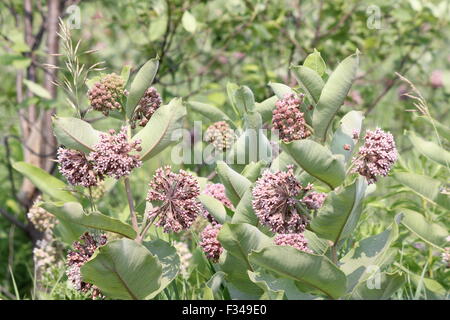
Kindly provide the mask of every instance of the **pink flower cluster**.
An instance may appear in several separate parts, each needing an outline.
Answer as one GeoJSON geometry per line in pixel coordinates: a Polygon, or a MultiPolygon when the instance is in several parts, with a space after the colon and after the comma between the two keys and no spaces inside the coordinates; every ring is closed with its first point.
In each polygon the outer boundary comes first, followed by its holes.
{"type": "Polygon", "coordinates": [[[159,93],[154,87],[149,87],[145,92],[143,96],[140,100],[133,116],[133,127],[135,126],[134,122],[138,122],[139,126],[144,127],[148,122],[156,110],[160,107],[162,103],[162,99],[159,93]]]}
{"type": "Polygon", "coordinates": [[[220,256],[223,251],[223,248],[217,238],[221,227],[220,223],[215,225],[210,224],[205,227],[201,234],[201,240],[199,244],[202,248],[206,255],[208,259],[212,260],[213,262],[217,262],[220,256]]]}
{"type": "Polygon", "coordinates": [[[313,251],[308,248],[308,242],[307,240],[302,233],[295,233],[293,234],[279,234],[275,236],[274,241],[276,245],[285,246],[291,246],[301,251],[309,253],[313,253],[313,251]]]}
{"type": "Polygon", "coordinates": [[[110,111],[121,108],[120,101],[126,93],[124,89],[124,81],[118,74],[113,73],[104,76],[100,81],[94,84],[92,88],[88,92],[88,96],[91,105],[94,110],[102,112],[106,117],[110,111]]]}
{"type": "Polygon", "coordinates": [[[253,197],[252,205],[255,212],[261,223],[267,226],[275,233],[296,233],[303,232],[308,222],[307,216],[299,212],[298,207],[300,201],[296,198],[312,188],[311,184],[303,188],[298,180],[294,176],[293,168],[289,167],[287,172],[278,171],[273,173],[267,169],[256,182],[255,186],[252,191],[253,197]]]}
{"type": "MultiPolygon", "coordinates": [[[[234,206],[233,205],[226,195],[225,190],[225,188],[223,184],[218,183],[216,184],[207,184],[204,190],[203,189],[203,194],[209,195],[209,196],[213,197],[218,200],[226,207],[232,210],[234,210],[234,206]]],[[[209,221],[209,222],[213,224],[217,224],[217,222],[211,214],[205,209],[203,210],[205,218],[209,221]]]]}
{"type": "Polygon", "coordinates": [[[360,149],[356,157],[353,158],[354,167],[352,172],[357,172],[361,175],[367,178],[369,184],[375,183],[377,180],[377,176],[386,176],[397,159],[398,155],[394,139],[391,133],[385,132],[379,128],[373,131],[367,130],[365,137],[364,145],[360,149]]]}
{"type": "Polygon", "coordinates": [[[57,159],[59,170],[69,183],[73,185],[79,185],[85,187],[89,187],[96,186],[101,178],[95,170],[93,165],[86,156],[85,154],[79,151],[70,149],[65,149],[60,147],[57,151],[57,159]]]}
{"type": "Polygon", "coordinates": [[[232,145],[235,139],[235,136],[233,131],[230,127],[227,122],[223,121],[218,121],[220,122],[216,122],[207,128],[204,138],[206,142],[212,143],[215,149],[222,151],[229,149],[232,145]]]}
{"type": "Polygon", "coordinates": [[[303,139],[311,135],[311,133],[307,127],[304,117],[304,113],[300,112],[300,107],[303,101],[303,95],[299,96],[292,93],[290,94],[286,94],[283,99],[281,99],[276,102],[276,107],[273,111],[272,124],[274,129],[278,131],[280,139],[286,142],[303,139]]]}
{"type": "Polygon", "coordinates": [[[149,219],[154,219],[158,218],[156,225],[164,228],[164,232],[177,232],[189,228],[200,212],[202,214],[203,206],[196,200],[200,193],[200,188],[196,179],[190,174],[185,171],[181,170],[178,174],[171,171],[171,167],[167,166],[162,168],[157,169],[153,178],[149,185],[150,189],[147,196],[147,201],[160,201],[161,205],[151,210],[148,214],[149,219]]]}
{"type": "Polygon", "coordinates": [[[301,200],[306,206],[308,209],[312,210],[316,210],[322,207],[327,195],[325,193],[311,192],[310,192],[301,200]]]}
{"type": "Polygon", "coordinates": [[[68,267],[67,274],[69,280],[76,290],[86,293],[92,290],[92,298],[95,299],[102,296],[98,288],[90,283],[83,282],[80,269],[92,256],[98,247],[106,244],[107,240],[106,235],[103,234],[98,237],[94,237],[87,232],[80,237],[81,242],[77,241],[73,243],[73,250],[70,250],[67,255],[66,263],[68,267]]]}
{"type": "Polygon", "coordinates": [[[102,133],[100,136],[100,142],[94,146],[95,151],[90,154],[90,157],[94,163],[93,167],[96,172],[101,175],[105,174],[106,175],[112,176],[118,179],[131,173],[132,169],[140,167],[142,163],[137,155],[130,154],[130,152],[137,151],[137,152],[141,151],[140,142],[139,140],[129,142],[126,132],[126,127],[122,127],[121,131],[115,135],[115,131],[111,129],[109,134],[102,133]]]}

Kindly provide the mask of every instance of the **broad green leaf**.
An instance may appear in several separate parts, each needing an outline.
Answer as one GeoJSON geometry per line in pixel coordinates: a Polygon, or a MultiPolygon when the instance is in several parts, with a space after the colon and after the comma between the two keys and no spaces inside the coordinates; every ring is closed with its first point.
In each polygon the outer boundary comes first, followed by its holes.
{"type": "Polygon", "coordinates": [[[136,231],[129,225],[124,223],[117,219],[108,216],[96,211],[88,213],[84,211],[82,206],[78,202],[52,203],[47,202],[40,205],[46,210],[56,216],[60,220],[70,223],[80,225],[88,228],[92,228],[111,232],[119,234],[125,237],[133,239],[136,238],[136,231]]]}
{"type": "Polygon", "coordinates": [[[261,114],[262,119],[264,123],[272,120],[272,113],[275,108],[275,104],[277,100],[278,102],[278,98],[277,96],[273,96],[259,103],[255,103],[255,111],[261,114]]]}
{"type": "Polygon", "coordinates": [[[308,67],[302,66],[293,66],[291,68],[296,79],[299,84],[305,92],[307,96],[310,103],[316,104],[319,100],[322,90],[325,84],[323,80],[318,73],[308,67]]]}
{"type": "Polygon", "coordinates": [[[362,123],[364,117],[361,111],[350,111],[341,119],[340,123],[340,127],[335,131],[330,147],[331,152],[334,154],[339,154],[344,156],[346,164],[350,161],[355,145],[355,141],[353,138],[353,130],[361,131],[362,123]],[[345,145],[349,146],[349,150],[346,150],[345,145]]]}
{"type": "Polygon", "coordinates": [[[240,87],[236,83],[228,82],[226,86],[228,98],[229,98],[231,105],[235,113],[235,114],[239,116],[240,114],[236,104],[235,97],[236,92],[240,87]]]}
{"type": "Polygon", "coordinates": [[[167,147],[177,142],[181,137],[177,129],[181,129],[183,119],[186,114],[186,109],[180,98],[175,98],[170,101],[168,105],[164,105],[157,109],[145,127],[138,132],[133,138],[132,140],[140,139],[141,141],[142,150],[139,154],[141,160],[145,161],[156,155],[167,147]]]}
{"type": "Polygon", "coordinates": [[[268,246],[257,252],[253,252],[249,255],[250,263],[260,266],[283,277],[294,280],[307,287],[320,292],[334,299],[341,297],[345,293],[346,287],[346,275],[336,267],[329,259],[324,256],[320,256],[303,252],[292,247],[286,246],[268,246]]]}
{"type": "Polygon", "coordinates": [[[217,164],[216,171],[225,187],[226,193],[227,196],[235,207],[236,207],[239,202],[244,195],[244,194],[250,186],[251,182],[246,178],[241,175],[229,167],[226,163],[222,161],[218,161],[217,164]]]}
{"type": "Polygon", "coordinates": [[[370,278],[365,281],[358,284],[354,289],[351,296],[351,299],[356,300],[387,300],[399,289],[403,286],[406,281],[406,277],[405,274],[398,273],[389,274],[385,272],[381,272],[377,271],[370,278]]]}
{"type": "Polygon", "coordinates": [[[328,241],[319,237],[313,232],[309,230],[305,230],[303,233],[308,242],[308,247],[315,253],[319,255],[324,255],[327,251],[329,249],[329,245],[328,241]]]}
{"type": "Polygon", "coordinates": [[[204,291],[203,300],[215,300],[215,299],[219,300],[222,298],[220,293],[221,291],[221,285],[224,280],[226,274],[221,271],[217,271],[206,284],[205,290],[204,291]]]}
{"type": "Polygon", "coordinates": [[[310,224],[312,230],[322,237],[330,240],[336,244],[341,240],[350,236],[357,224],[362,211],[362,203],[367,185],[364,178],[360,177],[351,185],[337,192],[333,191],[329,193],[323,207],[319,211],[317,215],[313,219],[310,224]]]}
{"type": "Polygon", "coordinates": [[[405,186],[409,188],[417,194],[430,202],[441,206],[445,209],[450,209],[450,196],[442,192],[444,188],[443,184],[439,181],[427,176],[421,175],[415,173],[403,172],[397,172],[393,174],[393,175],[396,180],[405,186]]]}
{"type": "Polygon", "coordinates": [[[223,204],[218,200],[211,196],[204,194],[202,194],[198,196],[198,198],[203,205],[204,207],[215,219],[217,221],[221,224],[223,224],[226,222],[227,216],[226,210],[223,204]]]}
{"type": "Polygon", "coordinates": [[[256,226],[258,223],[258,219],[253,210],[252,203],[253,196],[252,195],[252,187],[249,187],[238,204],[235,210],[234,214],[232,218],[232,223],[235,224],[241,223],[245,223],[256,226]]]}
{"type": "Polygon", "coordinates": [[[312,300],[314,297],[308,294],[301,292],[296,286],[294,281],[290,279],[284,278],[276,278],[270,274],[258,271],[254,272],[250,271],[247,271],[250,279],[252,281],[262,289],[264,290],[265,294],[261,299],[274,300],[282,300],[285,295],[288,300],[312,300]]]}
{"type": "Polygon", "coordinates": [[[342,106],[355,78],[359,61],[359,51],[343,60],[336,69],[330,76],[323,89],[313,115],[313,121],[314,135],[324,141],[326,140],[327,131],[340,107],[342,106]]]}
{"type": "Polygon", "coordinates": [[[55,234],[65,243],[71,246],[74,241],[78,241],[80,236],[85,232],[86,232],[86,228],[83,226],[76,224],[63,220],[59,220],[59,223],[55,226],[54,231],[55,234]]]}
{"type": "Polygon", "coordinates": [[[162,13],[164,14],[159,15],[151,20],[149,29],[148,34],[149,32],[149,39],[152,43],[153,42],[159,39],[166,33],[168,24],[168,17],[166,13],[162,13]]]}
{"type": "Polygon", "coordinates": [[[234,95],[234,99],[237,108],[242,114],[250,112],[253,112],[255,108],[255,101],[253,93],[249,87],[245,86],[241,86],[235,91],[234,95]]]}
{"type": "Polygon", "coordinates": [[[59,144],[63,145],[68,148],[78,150],[83,152],[88,153],[94,150],[94,146],[99,142],[100,138],[100,131],[95,130],[90,124],[80,119],[68,117],[53,117],[53,123],[54,133],[57,139],[59,144]]]}
{"type": "Polygon", "coordinates": [[[189,105],[191,109],[205,117],[214,122],[223,121],[230,121],[229,117],[221,110],[218,108],[214,106],[199,102],[192,101],[188,102],[188,106],[189,105]]]}
{"type": "Polygon", "coordinates": [[[29,90],[34,94],[44,99],[50,100],[53,98],[52,97],[49,91],[40,85],[36,83],[29,80],[23,80],[24,83],[29,90]]]}
{"type": "Polygon", "coordinates": [[[16,170],[31,181],[40,191],[48,195],[52,198],[56,200],[65,201],[78,201],[70,192],[66,190],[67,186],[64,182],[54,177],[42,169],[34,166],[25,162],[16,162],[11,166],[16,170]]]}
{"type": "Polygon", "coordinates": [[[402,217],[401,222],[407,229],[415,234],[420,238],[429,244],[439,248],[443,248],[447,243],[446,237],[448,236],[447,230],[439,224],[429,221],[421,214],[412,210],[406,209],[401,210],[402,217]]]}
{"type": "Polygon", "coordinates": [[[282,143],[281,145],[282,149],[290,155],[295,162],[299,166],[310,175],[315,177],[325,183],[333,189],[342,183],[345,177],[345,169],[342,161],[341,161],[326,148],[318,143],[311,140],[299,140],[288,143],[282,143]]]}
{"type": "Polygon", "coordinates": [[[226,155],[229,162],[246,165],[255,162],[262,161],[268,163],[271,161],[272,155],[272,145],[264,133],[266,131],[262,129],[261,130],[262,122],[261,116],[257,112],[246,113],[244,117],[245,121],[245,129],[233,145],[231,151],[226,155]]]}
{"type": "Polygon", "coordinates": [[[409,132],[408,136],[415,149],[422,154],[428,158],[444,166],[449,167],[450,163],[450,152],[442,148],[433,142],[427,141],[418,136],[413,133],[415,132],[409,132]]]}
{"type": "Polygon", "coordinates": [[[242,171],[241,174],[252,182],[256,181],[260,175],[265,165],[262,160],[257,162],[252,162],[247,165],[242,171]]]}
{"type": "Polygon", "coordinates": [[[190,33],[195,33],[197,29],[197,23],[196,19],[190,12],[186,10],[183,15],[182,18],[182,24],[185,30],[189,32],[190,33]]]}
{"type": "Polygon", "coordinates": [[[290,94],[295,92],[288,86],[284,84],[280,83],[276,83],[270,82],[269,85],[277,97],[279,99],[283,99],[286,94],[290,94]]]}
{"type": "Polygon", "coordinates": [[[383,264],[388,256],[390,245],[398,238],[398,227],[395,221],[390,227],[381,233],[359,241],[341,260],[342,264],[340,269],[347,275],[348,283],[348,291],[351,292],[358,283],[366,281],[374,270],[381,268],[383,264]]]}
{"type": "Polygon", "coordinates": [[[145,92],[151,85],[157,72],[159,64],[159,57],[148,60],[140,69],[131,84],[128,97],[127,96],[126,113],[127,117],[131,118],[136,107],[143,96],[145,92]]]}
{"type": "Polygon", "coordinates": [[[272,162],[270,168],[271,171],[285,171],[287,170],[287,166],[290,165],[294,164],[295,162],[290,155],[286,152],[281,152],[272,162]]]}
{"type": "MultiPolygon", "coordinates": [[[[218,235],[218,239],[223,247],[230,254],[248,264],[248,255],[250,252],[259,250],[269,245],[273,244],[272,239],[271,239],[254,226],[247,224],[231,224],[227,223],[222,226],[218,235]]],[[[250,270],[252,268],[248,265],[250,270]]]]}
{"type": "Polygon", "coordinates": [[[151,254],[157,258],[162,267],[162,272],[161,276],[160,285],[158,289],[149,295],[148,294],[147,299],[150,299],[154,297],[163,290],[175,279],[178,274],[180,270],[180,259],[176,249],[167,242],[160,239],[142,243],[149,250],[151,254]]]}
{"type": "Polygon", "coordinates": [[[120,76],[124,80],[125,86],[127,85],[129,78],[132,66],[130,65],[124,65],[122,68],[120,76]]]}
{"type": "Polygon", "coordinates": [[[318,73],[321,77],[323,75],[326,69],[326,65],[324,60],[322,58],[320,52],[315,49],[314,48],[314,52],[308,55],[305,60],[303,64],[303,66],[307,67],[313,70],[318,73]]]}
{"type": "Polygon", "coordinates": [[[242,260],[230,254],[225,250],[221,256],[220,269],[226,274],[225,281],[226,286],[229,292],[232,299],[250,299],[252,300],[259,299],[263,293],[260,287],[258,286],[250,280],[247,272],[248,268],[248,264],[242,260]]]}
{"type": "Polygon", "coordinates": [[[143,246],[132,240],[126,239],[112,240],[105,245],[98,248],[98,250],[89,261],[84,264],[81,269],[82,276],[84,281],[94,284],[108,297],[115,299],[137,300],[150,299],[161,286],[162,266],[158,259],[154,256],[143,246]]]}

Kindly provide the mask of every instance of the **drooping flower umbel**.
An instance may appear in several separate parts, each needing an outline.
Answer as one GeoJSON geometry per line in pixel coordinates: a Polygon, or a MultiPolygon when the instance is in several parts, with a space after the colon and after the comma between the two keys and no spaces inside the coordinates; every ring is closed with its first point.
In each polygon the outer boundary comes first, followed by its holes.
{"type": "Polygon", "coordinates": [[[308,247],[308,242],[307,240],[302,233],[294,233],[290,234],[277,234],[274,239],[274,241],[276,245],[285,246],[291,246],[301,251],[309,253],[314,253],[308,247]]]}
{"type": "Polygon", "coordinates": [[[102,176],[98,174],[94,168],[94,166],[84,153],[76,150],[67,149],[60,147],[57,151],[57,159],[59,170],[71,185],[77,185],[85,187],[92,187],[97,185],[102,176]]]}
{"type": "Polygon", "coordinates": [[[129,141],[126,132],[126,127],[122,127],[121,131],[116,134],[114,130],[110,130],[110,134],[100,133],[100,142],[93,147],[95,151],[91,152],[90,157],[92,159],[94,169],[98,174],[111,176],[117,179],[129,175],[134,168],[140,167],[143,163],[139,160],[139,156],[134,154],[129,154],[134,151],[141,152],[140,141],[141,140],[129,141]]]}
{"type": "Polygon", "coordinates": [[[367,129],[364,139],[364,145],[359,150],[357,156],[353,158],[353,163],[354,167],[352,171],[357,172],[366,178],[369,184],[375,183],[377,180],[377,176],[386,176],[397,159],[398,155],[394,139],[391,133],[385,132],[379,128],[373,131],[367,129]]]}
{"type": "Polygon", "coordinates": [[[280,171],[274,172],[266,170],[256,182],[255,186],[252,191],[253,197],[252,205],[261,224],[268,226],[274,233],[298,233],[303,232],[308,222],[307,216],[299,211],[300,202],[297,198],[313,188],[311,184],[306,187],[302,187],[299,181],[295,178],[292,166],[289,166],[287,172],[280,171]]]}
{"type": "Polygon", "coordinates": [[[73,250],[70,250],[67,255],[66,262],[68,268],[66,273],[74,288],[79,291],[84,292],[92,291],[92,295],[93,299],[101,296],[99,289],[95,286],[89,283],[84,282],[82,278],[80,269],[91,257],[99,246],[106,244],[107,240],[106,235],[103,234],[97,237],[93,236],[86,231],[80,238],[81,241],[75,241],[73,244],[73,250]]]}
{"type": "Polygon", "coordinates": [[[306,124],[304,113],[300,111],[300,107],[303,101],[303,95],[299,96],[293,93],[289,93],[275,103],[276,107],[273,111],[272,123],[273,129],[278,131],[280,139],[286,142],[303,139],[309,136],[311,133],[306,124]]]}
{"type": "Polygon", "coordinates": [[[58,249],[56,245],[56,241],[51,237],[45,237],[36,241],[36,245],[33,249],[33,258],[36,268],[41,270],[41,272],[45,272],[48,268],[54,265],[58,262],[59,255],[58,254],[58,249]]]}
{"type": "Polygon", "coordinates": [[[145,126],[153,115],[156,110],[160,107],[162,103],[162,99],[159,93],[154,87],[149,87],[145,92],[143,96],[140,100],[135,110],[132,121],[134,127],[137,121],[139,126],[145,126]]]}
{"type": "Polygon", "coordinates": [[[160,205],[152,209],[148,214],[150,219],[158,219],[155,225],[163,227],[164,232],[177,232],[189,228],[196,218],[202,212],[203,207],[197,199],[200,193],[200,188],[197,180],[192,175],[182,169],[177,173],[172,172],[170,165],[165,167],[157,169],[153,178],[149,185],[150,188],[147,197],[147,201],[161,201],[160,205]]]}
{"type": "Polygon", "coordinates": [[[209,259],[213,262],[217,262],[220,256],[223,251],[223,248],[217,238],[218,234],[220,230],[221,226],[220,224],[214,224],[216,225],[209,224],[204,229],[201,234],[201,240],[199,244],[202,248],[208,259],[209,259]]]}
{"type": "Polygon", "coordinates": [[[111,110],[117,110],[121,108],[120,100],[126,95],[126,91],[124,89],[125,84],[123,78],[116,74],[112,73],[104,76],[100,81],[94,84],[92,88],[88,92],[88,96],[91,105],[94,110],[102,112],[102,113],[107,116],[111,110]]]}
{"type": "Polygon", "coordinates": [[[205,133],[204,140],[207,142],[212,143],[215,149],[222,151],[229,149],[232,145],[234,141],[235,137],[233,130],[230,127],[227,122],[223,121],[216,122],[208,127],[205,133]]]}

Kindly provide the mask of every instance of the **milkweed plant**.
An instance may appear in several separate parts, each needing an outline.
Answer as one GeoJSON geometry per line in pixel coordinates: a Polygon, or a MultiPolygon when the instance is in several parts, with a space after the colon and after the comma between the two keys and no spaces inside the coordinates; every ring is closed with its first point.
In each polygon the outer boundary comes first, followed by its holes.
{"type": "Polygon", "coordinates": [[[178,98],[167,100],[152,85],[158,70],[158,57],[148,60],[132,77],[128,65],[119,73],[88,75],[78,85],[88,104],[83,111],[78,104],[70,103],[76,110],[74,117],[53,116],[54,134],[59,144],[56,160],[61,180],[24,163],[16,163],[15,167],[45,192],[32,208],[31,221],[45,230],[56,229],[69,245],[64,267],[70,286],[93,299],[148,299],[189,298],[185,288],[189,285],[205,299],[359,299],[388,298],[406,282],[405,274],[395,267],[392,245],[398,236],[398,226],[404,217],[398,213],[386,230],[355,243],[354,232],[359,225],[366,198],[372,193],[380,180],[387,179],[399,156],[394,137],[387,128],[365,126],[362,112],[354,111],[338,116],[357,74],[360,55],[358,51],[346,58],[329,73],[318,51],[307,56],[303,65],[292,65],[290,69],[297,81],[295,88],[279,83],[268,83],[275,95],[261,102],[256,102],[250,87],[231,83],[226,86],[229,110],[225,111],[206,103],[178,98]],[[126,192],[126,213],[101,212],[98,201],[115,195],[111,190],[120,187],[126,192]],[[108,117],[121,124],[101,132],[87,119],[89,115],[108,117]],[[171,163],[163,163],[151,174],[146,172],[146,163],[158,163],[157,154],[171,149],[171,163]],[[210,168],[210,175],[203,177],[189,169],[193,163],[210,168]],[[138,172],[146,177],[147,189],[133,184],[133,175],[138,172]],[[206,122],[191,124],[189,114],[199,115],[206,122]]]}

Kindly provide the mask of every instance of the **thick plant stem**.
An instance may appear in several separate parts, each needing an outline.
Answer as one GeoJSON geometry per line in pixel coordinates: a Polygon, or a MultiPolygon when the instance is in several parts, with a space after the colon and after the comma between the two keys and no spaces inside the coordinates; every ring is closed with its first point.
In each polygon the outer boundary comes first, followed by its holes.
{"type": "MultiPolygon", "coordinates": [[[[136,213],[134,209],[133,199],[132,196],[131,189],[128,177],[125,177],[124,180],[125,188],[126,190],[129,207],[131,220],[134,230],[139,234],[139,230],[136,213]]],[[[139,239],[139,238],[140,237],[136,238],[139,239]]]]}
{"type": "Polygon", "coordinates": [[[331,250],[332,256],[332,262],[337,265],[338,263],[337,252],[337,248],[334,244],[331,249],[332,251],[331,250]]]}

